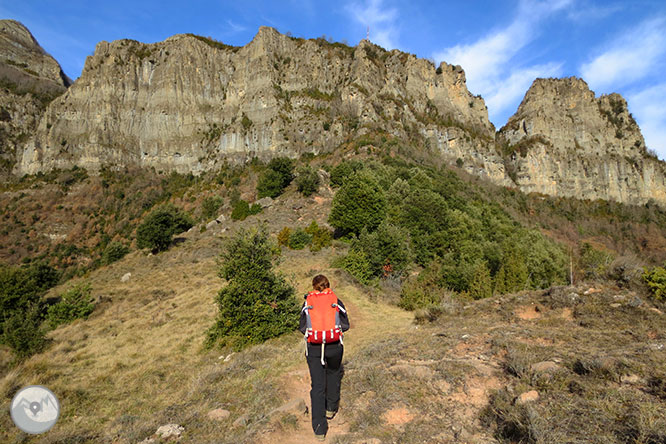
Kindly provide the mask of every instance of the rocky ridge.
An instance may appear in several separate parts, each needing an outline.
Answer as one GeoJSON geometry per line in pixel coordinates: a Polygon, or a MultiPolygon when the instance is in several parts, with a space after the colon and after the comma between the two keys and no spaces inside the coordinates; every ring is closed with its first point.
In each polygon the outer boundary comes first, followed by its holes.
{"type": "Polygon", "coordinates": [[[507,172],[522,191],[594,199],[608,199],[629,203],[643,203],[651,199],[662,203],[666,202],[666,165],[648,152],[638,125],[628,110],[626,101],[618,94],[603,95],[597,99],[584,80],[576,78],[537,79],[528,91],[517,112],[498,133],[497,141],[506,159],[507,172]]]}
{"type": "Polygon", "coordinates": [[[471,168],[496,181],[503,181],[505,176],[500,157],[486,142],[493,139],[494,127],[490,124],[483,99],[471,95],[465,85],[465,75],[460,67],[443,64],[437,69],[432,63],[398,51],[387,52],[366,40],[353,47],[322,40],[307,40],[288,37],[263,26],[252,41],[244,47],[230,47],[213,40],[193,35],[176,35],[162,42],[148,45],[128,40],[98,43],[94,56],[88,57],[82,75],[66,94],[51,104],[40,123],[35,136],[27,145],[17,169],[20,174],[78,165],[94,171],[105,165],[134,164],[166,171],[199,172],[212,169],[227,159],[269,158],[280,154],[293,156],[306,152],[319,153],[332,151],[351,134],[358,136],[377,130],[405,139],[415,136],[426,139],[454,161],[460,157],[471,168]]]}
{"type": "Polygon", "coordinates": [[[71,82],[62,71],[58,63],[44,51],[26,27],[14,20],[0,20],[0,177],[9,173],[16,160],[16,154],[34,131],[44,109],[48,102],[65,91],[71,82]]]}
{"type": "Polygon", "coordinates": [[[308,40],[282,35],[272,28],[262,27],[250,44],[236,48],[205,37],[184,33],[150,45],[130,40],[99,43],[76,83],[48,106],[33,136],[22,147],[14,173],[21,174],[78,166],[94,172],[103,167],[141,166],[161,171],[200,172],[217,169],[225,161],[245,161],[255,156],[265,160],[274,156],[332,152],[344,142],[361,138],[368,133],[382,134],[440,153],[444,160],[503,186],[518,186],[522,191],[590,199],[612,199],[627,203],[666,202],[666,172],[663,162],[649,155],[639,129],[621,96],[614,94],[597,98],[581,79],[536,79],[515,115],[498,134],[489,120],[483,99],[468,92],[463,68],[443,63],[437,68],[430,62],[396,50],[387,51],[365,40],[353,47],[320,39],[308,40]]]}

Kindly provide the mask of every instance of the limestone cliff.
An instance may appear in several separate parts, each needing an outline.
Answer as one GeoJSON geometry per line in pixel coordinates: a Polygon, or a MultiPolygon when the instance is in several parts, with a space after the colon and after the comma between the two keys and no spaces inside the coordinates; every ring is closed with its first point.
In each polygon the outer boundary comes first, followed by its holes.
{"type": "Polygon", "coordinates": [[[10,172],[16,160],[16,152],[34,131],[37,123],[47,103],[65,91],[70,82],[56,61],[42,49],[27,28],[13,20],[0,20],[0,177],[10,172]]]}
{"type": "Polygon", "coordinates": [[[628,111],[626,101],[618,94],[605,95],[597,98],[584,81],[577,78],[537,79],[526,94],[516,113],[497,134],[497,146],[504,156],[507,172],[522,191],[590,199],[610,199],[627,203],[641,204],[652,198],[662,204],[666,203],[666,165],[648,153],[638,125],[628,111]]]}
{"type": "Polygon", "coordinates": [[[148,44],[127,40],[99,43],[93,56],[87,58],[82,76],[63,96],[51,103],[40,123],[34,138],[26,145],[16,172],[28,173],[77,165],[94,171],[105,165],[123,165],[129,163],[165,171],[196,172],[213,169],[226,159],[329,152],[349,137],[379,130],[404,138],[416,136],[453,162],[460,157],[468,170],[500,182],[505,181],[504,166],[491,144],[494,134],[483,99],[469,94],[462,68],[445,64],[436,69],[430,62],[396,50],[388,52],[364,40],[355,47],[324,41],[299,39],[280,34],[272,28],[262,27],[252,41],[243,47],[231,47],[210,39],[192,35],[176,35],[160,43],[148,44]]]}

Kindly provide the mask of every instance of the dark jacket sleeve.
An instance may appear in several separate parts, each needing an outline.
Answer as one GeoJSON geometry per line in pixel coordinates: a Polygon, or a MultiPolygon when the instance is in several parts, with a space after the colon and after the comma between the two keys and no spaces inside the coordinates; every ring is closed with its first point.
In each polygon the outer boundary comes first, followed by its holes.
{"type": "Polygon", "coordinates": [[[342,329],[343,332],[349,330],[350,326],[350,324],[347,311],[342,301],[338,298],[337,303],[341,309],[339,314],[340,316],[340,321],[342,329]]]}
{"type": "Polygon", "coordinates": [[[300,319],[299,324],[299,329],[301,333],[305,334],[307,326],[307,324],[305,312],[303,309],[305,306],[306,302],[304,301],[303,305],[301,307],[300,319]]]}

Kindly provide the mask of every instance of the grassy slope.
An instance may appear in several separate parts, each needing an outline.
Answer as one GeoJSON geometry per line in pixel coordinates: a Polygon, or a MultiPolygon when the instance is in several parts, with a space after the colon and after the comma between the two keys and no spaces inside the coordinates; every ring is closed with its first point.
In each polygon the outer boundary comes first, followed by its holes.
{"type": "MultiPolygon", "coordinates": [[[[634,293],[603,283],[601,292],[584,296],[585,287],[507,296],[468,304],[452,301],[443,304],[447,313],[431,324],[415,326],[411,314],[384,303],[379,291],[369,291],[355,284],[346,274],[328,268],[336,247],[318,253],[286,251],[280,268],[292,279],[300,294],[306,291],[313,273],[328,272],[337,291],[349,305],[353,328],[347,336],[341,412],[330,432],[330,441],[339,443],[374,442],[493,442],[495,437],[524,442],[588,441],[587,430],[600,430],[607,442],[649,442],[621,438],[631,436],[651,436],[657,442],[665,414],[663,400],[666,317],[646,304],[634,307],[634,293]],[[536,375],[530,365],[543,360],[556,360],[564,369],[552,378],[536,375]],[[541,399],[527,407],[514,404],[514,397],[533,388],[540,392],[541,399]],[[575,425],[580,418],[593,418],[593,429],[575,425]]],[[[274,409],[295,400],[306,399],[309,380],[304,363],[302,339],[297,332],[225,358],[227,352],[201,350],[203,338],[217,311],[212,299],[222,283],[216,275],[216,261],[222,239],[242,223],[227,222],[202,234],[197,229],[184,235],[176,247],[155,257],[135,251],[119,262],[91,273],[90,280],[100,304],[91,318],[52,331],[52,347],[5,374],[0,382],[0,392],[4,411],[17,388],[30,384],[45,384],[58,395],[64,408],[57,427],[39,439],[18,435],[7,414],[0,417],[0,440],[7,442],[137,442],[152,434],[160,425],[175,421],[185,427],[182,442],[306,442],[310,435],[309,420],[297,407],[274,413],[274,409]],[[221,422],[210,421],[205,414],[213,408],[225,408],[232,414],[221,422]],[[241,415],[248,421],[244,426],[232,425],[241,415]],[[119,278],[131,271],[131,281],[122,284],[119,278]]],[[[287,224],[307,224],[314,213],[322,222],[330,200],[323,198],[303,200],[304,206],[295,211],[292,199],[280,198],[271,210],[248,219],[244,225],[266,219],[273,233],[287,224]]]]}

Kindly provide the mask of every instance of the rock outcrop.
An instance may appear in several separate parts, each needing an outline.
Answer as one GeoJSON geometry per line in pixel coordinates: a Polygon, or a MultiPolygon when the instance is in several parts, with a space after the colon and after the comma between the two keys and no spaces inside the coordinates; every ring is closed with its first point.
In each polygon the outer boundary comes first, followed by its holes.
{"type": "MultiPolygon", "coordinates": [[[[34,131],[21,132],[21,147],[14,173],[21,174],[80,166],[94,173],[103,167],[140,166],[157,170],[199,173],[217,169],[223,162],[329,152],[348,142],[369,135],[392,138],[441,154],[446,161],[503,186],[518,186],[522,191],[589,199],[606,199],[642,204],[651,199],[666,205],[666,165],[648,152],[639,129],[621,95],[596,96],[581,79],[536,79],[516,113],[496,135],[483,99],[468,92],[463,68],[443,63],[437,68],[430,62],[396,50],[387,51],[363,39],[355,48],[321,39],[305,40],[284,35],[264,26],[245,47],[232,47],[211,39],[190,34],[177,35],[152,45],[130,40],[98,43],[94,55],[87,58],[82,76],[67,91],[49,104],[34,131]]],[[[62,93],[68,80],[23,27],[10,21],[14,33],[3,31],[21,47],[31,47],[33,56],[14,54],[5,67],[39,79],[62,93]]],[[[23,128],[30,128],[39,114],[26,103],[19,106],[25,115],[23,128]]],[[[1,109],[0,120],[21,121],[16,112],[1,109]]]]}
{"type": "Polygon", "coordinates": [[[498,146],[505,156],[507,172],[522,191],[590,199],[608,199],[628,203],[641,204],[651,199],[666,204],[666,165],[648,152],[638,126],[628,110],[626,101],[618,94],[605,95],[597,98],[584,81],[577,78],[537,79],[526,94],[517,112],[498,133],[498,146]]]}
{"type": "Polygon", "coordinates": [[[29,138],[34,131],[46,105],[55,97],[63,93],[70,84],[70,80],[65,76],[57,62],[43,50],[27,28],[20,23],[13,20],[0,20],[0,178],[10,172],[16,160],[16,153],[29,138]]]}
{"type": "Polygon", "coordinates": [[[289,37],[263,26],[252,41],[243,47],[231,47],[210,39],[192,35],[176,35],[160,43],[148,44],[127,40],[99,43],[93,56],[87,58],[82,75],[67,93],[51,104],[40,123],[35,137],[26,145],[17,173],[29,173],[77,165],[93,171],[105,166],[132,164],[164,171],[197,172],[214,169],[227,159],[269,158],[278,155],[330,152],[348,138],[378,130],[402,138],[419,137],[453,161],[460,157],[467,168],[496,181],[506,180],[501,158],[488,143],[495,136],[483,99],[471,95],[466,87],[464,72],[460,67],[442,64],[438,69],[430,62],[396,50],[388,52],[367,41],[353,47],[320,39],[308,40],[289,37]]]}

